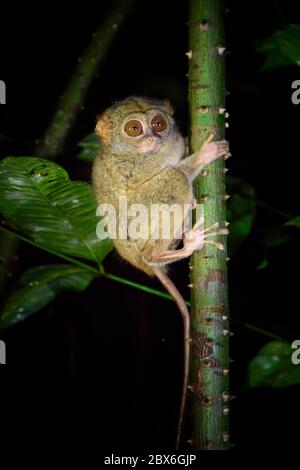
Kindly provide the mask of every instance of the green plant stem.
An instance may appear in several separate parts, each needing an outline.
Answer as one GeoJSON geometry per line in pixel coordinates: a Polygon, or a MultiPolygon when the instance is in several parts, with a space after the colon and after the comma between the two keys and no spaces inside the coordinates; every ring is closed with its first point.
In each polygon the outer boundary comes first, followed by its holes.
{"type": "MultiPolygon", "coordinates": [[[[226,248],[222,251],[211,245],[205,244],[203,250],[193,255],[191,277],[192,288],[191,333],[192,348],[191,361],[191,380],[193,391],[191,396],[192,408],[192,434],[191,439],[195,450],[213,449],[220,450],[230,448],[229,431],[229,382],[228,378],[229,364],[229,335],[226,248]]],[[[193,153],[199,150],[205,139],[214,131],[217,139],[224,138],[224,112],[219,111],[225,104],[224,51],[220,48],[224,46],[223,21],[223,2],[219,0],[190,0],[189,31],[189,46],[191,58],[189,64],[190,145],[193,153]]],[[[205,226],[208,227],[216,222],[222,227],[226,218],[224,160],[220,159],[207,166],[207,174],[199,176],[195,185],[196,199],[198,203],[204,203],[205,226]]],[[[218,236],[219,241],[226,245],[225,237],[218,236]]]]}
{"type": "Polygon", "coordinates": [[[67,86],[66,90],[60,99],[57,109],[47,130],[37,147],[37,155],[44,158],[53,159],[61,152],[64,143],[72,125],[80,111],[89,87],[97,71],[116,35],[121,25],[125,19],[131,8],[134,0],[121,0],[113,2],[112,7],[106,18],[101,24],[97,32],[93,34],[91,42],[82,56],[78,61],[77,67],[67,86]]]}

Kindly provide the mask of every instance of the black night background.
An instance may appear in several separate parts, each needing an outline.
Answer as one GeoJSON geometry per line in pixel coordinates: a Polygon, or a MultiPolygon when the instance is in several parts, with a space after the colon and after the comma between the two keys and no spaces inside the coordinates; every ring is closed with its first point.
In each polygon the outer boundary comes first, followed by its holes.
{"type": "MultiPolygon", "coordinates": [[[[250,388],[246,386],[248,365],[265,344],[274,340],[272,334],[290,343],[300,338],[299,295],[299,224],[283,225],[299,215],[299,107],[291,102],[292,82],[300,78],[296,62],[263,71],[266,56],[259,50],[260,45],[284,25],[300,24],[299,4],[291,1],[255,0],[251,2],[227,1],[229,11],[225,16],[227,56],[226,61],[227,110],[230,115],[226,137],[230,142],[232,157],[228,160],[229,176],[240,178],[253,186],[255,193],[255,216],[250,233],[229,260],[229,291],[232,338],[230,379],[232,396],[230,421],[233,451],[296,447],[299,443],[299,433],[295,433],[294,426],[300,419],[300,371],[292,381],[285,370],[286,383],[279,387],[264,385],[250,388]]],[[[16,434],[26,435],[28,422],[41,437],[51,428],[56,430],[54,440],[71,439],[74,446],[80,446],[83,439],[102,451],[147,450],[173,449],[180,396],[182,362],[181,339],[181,318],[174,303],[99,276],[82,292],[63,290],[52,302],[26,320],[0,332],[7,349],[7,365],[0,365],[1,426],[8,439],[16,434]]],[[[0,79],[6,83],[6,104],[0,106],[0,157],[35,155],[35,141],[42,136],[56,108],[58,100],[90,38],[108,12],[111,2],[80,2],[64,8],[62,4],[39,4],[30,9],[28,4],[6,6],[1,15],[0,46],[0,79]]],[[[188,114],[187,99],[188,2],[165,0],[158,3],[136,1],[110,48],[88,92],[84,105],[56,162],[67,170],[71,179],[91,182],[91,163],[77,158],[79,151],[78,142],[94,130],[96,116],[116,100],[132,95],[168,98],[176,108],[176,119],[185,136],[188,131],[188,114]]],[[[14,284],[24,271],[35,266],[60,262],[55,256],[22,242],[13,261],[1,298],[2,308],[11,292],[14,284]]],[[[128,265],[113,252],[105,258],[104,265],[108,272],[159,289],[160,285],[128,265]]],[[[171,276],[185,297],[189,298],[187,261],[172,265],[171,276]]]]}

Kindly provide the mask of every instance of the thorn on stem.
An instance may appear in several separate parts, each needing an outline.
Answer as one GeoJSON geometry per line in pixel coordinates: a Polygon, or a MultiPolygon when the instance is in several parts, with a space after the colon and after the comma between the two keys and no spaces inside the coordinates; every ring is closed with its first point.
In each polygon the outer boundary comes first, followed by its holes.
{"type": "Polygon", "coordinates": [[[204,445],[206,449],[212,449],[213,445],[213,442],[209,440],[205,440],[204,445]]]}
{"type": "Polygon", "coordinates": [[[212,406],[213,402],[213,400],[211,396],[206,396],[202,398],[202,404],[205,406],[212,406]]]}
{"type": "Polygon", "coordinates": [[[210,24],[209,21],[205,20],[203,20],[199,22],[199,26],[201,30],[205,31],[209,29],[210,28],[210,24]]]}
{"type": "Polygon", "coordinates": [[[221,45],[218,45],[217,48],[218,53],[221,57],[223,55],[226,49],[227,48],[221,45]]]}

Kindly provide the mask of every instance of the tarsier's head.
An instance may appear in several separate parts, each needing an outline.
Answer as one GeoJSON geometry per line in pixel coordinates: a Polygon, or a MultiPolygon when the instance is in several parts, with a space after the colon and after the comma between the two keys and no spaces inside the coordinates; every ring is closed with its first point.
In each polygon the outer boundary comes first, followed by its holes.
{"type": "Polygon", "coordinates": [[[181,138],[172,117],[174,110],[168,101],[161,101],[147,98],[135,97],[129,97],[113,105],[104,112],[99,118],[96,127],[96,132],[100,137],[104,146],[108,146],[113,153],[122,155],[129,154],[151,154],[156,153],[163,147],[181,138]]]}

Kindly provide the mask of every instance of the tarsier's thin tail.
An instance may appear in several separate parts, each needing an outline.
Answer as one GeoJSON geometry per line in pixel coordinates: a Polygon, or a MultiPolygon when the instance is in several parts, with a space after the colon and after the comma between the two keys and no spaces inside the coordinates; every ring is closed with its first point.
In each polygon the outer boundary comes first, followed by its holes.
{"type": "Polygon", "coordinates": [[[151,266],[152,271],[160,281],[165,288],[170,294],[174,299],[179,309],[183,319],[184,354],[183,381],[181,401],[177,434],[176,445],[176,451],[179,447],[183,425],[183,424],[187,395],[187,391],[189,371],[190,342],[190,318],[189,311],[183,298],[176,286],[164,271],[157,267],[151,266]]]}

